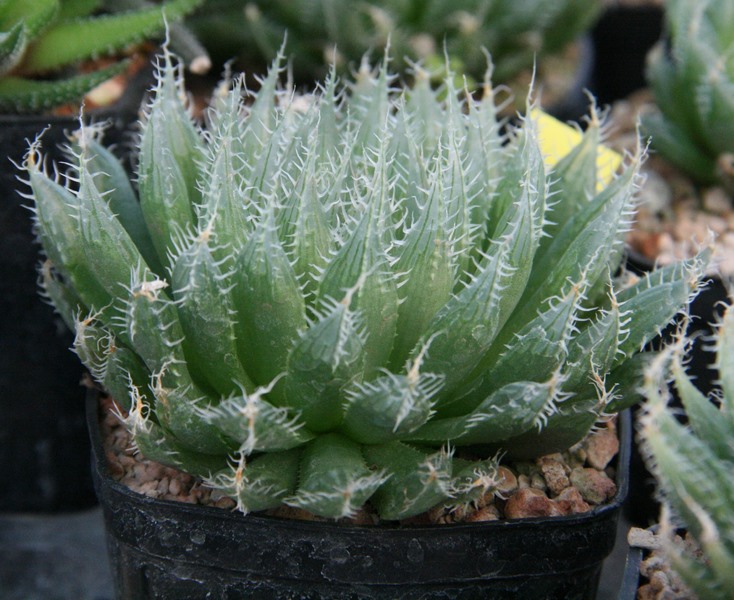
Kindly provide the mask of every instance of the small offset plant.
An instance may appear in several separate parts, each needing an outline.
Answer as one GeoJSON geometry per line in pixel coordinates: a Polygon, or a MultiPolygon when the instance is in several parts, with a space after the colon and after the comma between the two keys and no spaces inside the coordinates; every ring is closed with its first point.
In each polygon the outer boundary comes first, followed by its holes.
{"type": "Polygon", "coordinates": [[[323,76],[332,62],[345,71],[357,67],[364,54],[372,50],[379,56],[389,41],[396,68],[404,69],[406,60],[420,60],[443,71],[445,50],[452,59],[453,69],[481,81],[486,63],[485,48],[490,52],[495,63],[494,80],[505,82],[522,70],[532,68],[535,58],[560,52],[571,42],[589,28],[601,10],[602,3],[597,0],[560,0],[553,2],[538,0],[377,0],[369,2],[346,2],[342,0],[207,0],[207,8],[189,19],[189,23],[214,54],[219,47],[224,59],[241,55],[248,65],[257,54],[269,62],[274,58],[286,32],[296,78],[305,73],[304,79],[323,76]]]}
{"type": "Polygon", "coordinates": [[[696,556],[690,547],[670,542],[664,547],[673,567],[700,599],[730,599],[734,597],[734,476],[734,309],[729,305],[715,335],[720,390],[709,399],[697,389],[686,371],[684,362],[685,338],[655,360],[646,373],[645,394],[647,398],[641,432],[641,436],[650,466],[657,480],[663,504],[663,531],[669,531],[678,526],[684,526],[700,547],[701,555],[696,556]],[[683,424],[670,404],[669,380],[671,380],[686,412],[687,425],[683,424]]]}
{"type": "Polygon", "coordinates": [[[443,503],[465,504],[496,485],[496,451],[527,457],[565,449],[584,437],[598,420],[633,403],[643,356],[636,351],[679,311],[699,283],[703,258],[669,266],[639,279],[616,275],[633,214],[643,150],[627,159],[624,170],[606,186],[596,176],[602,124],[594,111],[581,143],[551,171],[544,164],[534,119],[503,135],[488,79],[481,100],[455,90],[452,75],[434,92],[425,73],[417,71],[415,87],[397,93],[385,65],[374,71],[364,68],[342,88],[332,74],[316,94],[302,97],[278,86],[282,56],[276,60],[256,95],[245,91],[242,77],[221,83],[202,132],[186,113],[181,75],[166,54],[140,136],[136,194],[119,164],[88,127],[78,134],[70,155],[74,168],[66,178],[47,174],[36,143],[24,162],[34,200],[37,231],[48,258],[43,274],[45,291],[76,333],[75,350],[95,376],[130,411],[125,422],[142,455],[200,476],[235,499],[243,513],[286,504],[332,518],[350,515],[369,500],[383,519],[402,519],[443,503]]]}
{"type": "Polygon", "coordinates": [[[731,55],[734,48],[734,5],[728,0],[669,0],[664,7],[669,40],[659,43],[651,52],[648,58],[647,77],[653,91],[659,111],[643,116],[644,131],[651,135],[653,148],[700,184],[722,183],[731,190],[734,189],[734,62],[731,55]]]}
{"type": "Polygon", "coordinates": [[[103,4],[102,0],[0,0],[0,111],[15,113],[38,112],[80,99],[94,87],[124,70],[125,61],[119,61],[109,66],[85,73],[68,74],[68,69],[82,61],[107,56],[164,31],[166,20],[178,20],[195,8],[203,0],[170,0],[162,4],[114,14],[94,14],[103,4]]]}

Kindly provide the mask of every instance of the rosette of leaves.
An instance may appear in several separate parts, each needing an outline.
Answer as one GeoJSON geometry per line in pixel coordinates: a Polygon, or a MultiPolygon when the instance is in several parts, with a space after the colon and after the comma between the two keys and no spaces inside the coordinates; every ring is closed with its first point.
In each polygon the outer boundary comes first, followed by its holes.
{"type": "Polygon", "coordinates": [[[240,55],[244,64],[253,65],[253,58],[259,56],[261,65],[274,59],[286,32],[296,80],[300,81],[323,77],[332,61],[345,71],[358,65],[364,54],[373,51],[380,55],[389,41],[396,68],[403,69],[407,60],[419,60],[440,71],[444,71],[444,50],[449,55],[455,70],[481,81],[486,64],[485,48],[491,53],[495,66],[494,81],[507,81],[523,69],[532,69],[535,58],[558,53],[590,27],[600,12],[602,3],[596,0],[560,0],[552,3],[539,0],[377,0],[369,2],[351,2],[347,0],[208,0],[205,8],[187,21],[210,51],[224,60],[240,55]]]}
{"type": "Polygon", "coordinates": [[[94,87],[124,70],[126,62],[118,61],[108,66],[82,73],[75,71],[73,67],[83,61],[113,55],[129,46],[164,32],[166,20],[173,21],[181,18],[200,4],[202,0],[170,0],[162,4],[111,14],[96,14],[104,4],[102,0],[0,0],[0,111],[15,113],[40,112],[81,98],[94,87]]]}
{"type": "Polygon", "coordinates": [[[526,457],[564,449],[583,438],[597,420],[634,402],[642,356],[636,351],[678,312],[698,285],[703,258],[672,265],[641,278],[616,277],[634,210],[642,153],[628,157],[624,170],[606,186],[596,176],[601,123],[594,112],[582,142],[551,171],[543,162],[536,123],[528,118],[507,134],[497,118],[489,80],[480,100],[456,90],[449,74],[442,89],[433,91],[425,73],[417,73],[415,87],[397,93],[386,68],[362,70],[342,87],[332,74],[315,95],[299,96],[278,86],[282,57],[278,58],[255,95],[246,91],[242,77],[221,83],[202,131],[187,114],[180,74],[166,54],[141,130],[135,190],[117,161],[87,128],[78,133],[68,180],[48,176],[35,143],[24,162],[34,201],[38,234],[48,259],[43,275],[45,292],[76,333],[75,350],[94,375],[130,411],[125,421],[142,455],[198,475],[236,499],[241,511],[258,511],[286,503],[329,518],[349,515],[369,500],[384,520],[405,518],[441,503],[465,504],[495,486],[498,449],[526,457]]]}
{"type": "Polygon", "coordinates": [[[648,56],[647,77],[659,110],[643,116],[643,126],[646,133],[651,135],[653,148],[697,182],[703,184],[723,183],[732,190],[734,183],[734,60],[731,53],[734,48],[734,6],[729,0],[669,0],[665,5],[667,39],[656,46],[648,56]]]}
{"type": "Polygon", "coordinates": [[[734,511],[731,506],[734,495],[734,309],[729,305],[715,335],[720,389],[710,397],[706,397],[697,389],[684,364],[684,352],[687,341],[682,339],[652,364],[646,375],[645,394],[647,398],[641,432],[641,437],[647,460],[656,478],[663,505],[661,532],[669,532],[680,526],[685,527],[697,544],[678,544],[663,535],[665,555],[690,589],[701,599],[731,599],[734,588],[734,511]],[[680,410],[672,407],[669,385],[671,380],[685,412],[685,422],[681,418],[680,410]]]}

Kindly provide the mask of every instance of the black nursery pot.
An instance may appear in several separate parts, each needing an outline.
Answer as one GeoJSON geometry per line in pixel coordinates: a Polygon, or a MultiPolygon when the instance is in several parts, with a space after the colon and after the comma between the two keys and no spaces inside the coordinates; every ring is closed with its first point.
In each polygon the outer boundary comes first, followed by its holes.
{"type": "Polygon", "coordinates": [[[290,520],[252,514],[246,516],[220,509],[154,499],[135,493],[109,476],[99,428],[97,398],[91,393],[86,403],[93,446],[95,485],[105,517],[108,546],[117,598],[122,600],[167,599],[183,600],[203,598],[280,600],[351,599],[528,599],[587,600],[595,597],[602,563],[614,546],[620,507],[627,493],[627,470],[631,440],[629,414],[621,416],[621,450],[617,460],[617,494],[611,503],[585,514],[545,519],[509,520],[483,523],[428,526],[351,526],[290,520]]]}
{"type": "MultiPolygon", "coordinates": [[[[58,162],[66,160],[58,146],[68,141],[65,134],[79,128],[78,118],[44,115],[6,115],[0,115],[0,305],[0,412],[0,512],[51,512],[85,508],[96,503],[88,461],[90,449],[84,409],[84,391],[80,384],[84,371],[78,359],[69,349],[73,342],[73,336],[52,308],[44,303],[39,294],[37,269],[41,259],[32,231],[31,202],[19,195],[29,191],[28,186],[17,179],[23,175],[15,165],[20,165],[31,141],[42,132],[42,149],[48,160],[58,162]]],[[[121,103],[110,109],[93,113],[91,117],[98,122],[108,122],[105,140],[114,143],[124,142],[131,124],[137,120],[137,108],[150,75],[148,70],[133,81],[121,103]]]]}
{"type": "Polygon", "coordinates": [[[594,47],[594,71],[591,85],[591,89],[601,106],[624,98],[633,92],[646,86],[645,71],[647,53],[661,37],[663,29],[663,8],[656,6],[612,6],[607,8],[593,29],[591,35],[594,47]]]}

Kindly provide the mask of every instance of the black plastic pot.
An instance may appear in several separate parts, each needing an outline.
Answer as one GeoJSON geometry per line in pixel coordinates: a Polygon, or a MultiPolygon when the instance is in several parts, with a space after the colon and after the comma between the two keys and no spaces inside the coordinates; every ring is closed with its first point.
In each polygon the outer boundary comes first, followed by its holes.
{"type": "MultiPolygon", "coordinates": [[[[33,240],[31,212],[26,208],[31,202],[18,195],[29,191],[28,186],[17,180],[23,173],[12,163],[21,164],[29,144],[41,131],[43,151],[49,160],[64,161],[59,145],[66,142],[65,133],[78,128],[79,120],[73,117],[0,115],[0,322],[0,414],[0,511],[12,512],[73,510],[93,505],[96,501],[88,466],[89,444],[84,411],[84,391],[80,384],[84,371],[78,359],[69,349],[74,338],[51,307],[42,302],[37,285],[37,268],[40,262],[39,247],[33,240]]],[[[94,121],[110,121],[105,139],[114,143],[123,141],[130,126],[137,118],[137,110],[142,94],[139,88],[150,75],[144,73],[125,97],[125,102],[114,109],[92,113],[94,121]]]]}
{"type": "Polygon", "coordinates": [[[629,547],[622,579],[617,600],[636,600],[637,596],[637,592],[640,584],[640,567],[643,557],[643,548],[629,547]]]}
{"type": "Polygon", "coordinates": [[[645,74],[646,54],[661,37],[663,28],[663,11],[661,7],[649,6],[610,6],[604,13],[591,32],[594,45],[594,74],[591,88],[601,106],[626,97],[633,92],[646,86],[645,74]]]}
{"type": "Polygon", "coordinates": [[[215,508],[154,499],[135,493],[109,477],[98,422],[98,402],[92,393],[86,402],[93,445],[95,486],[104,512],[111,566],[118,600],[211,598],[280,600],[315,599],[510,599],[587,600],[595,596],[602,562],[613,548],[621,505],[627,493],[627,468],[631,438],[629,415],[621,418],[622,449],[617,460],[617,494],[611,503],[586,514],[563,517],[435,526],[388,526],[366,527],[288,520],[252,514],[247,516],[215,508]]]}

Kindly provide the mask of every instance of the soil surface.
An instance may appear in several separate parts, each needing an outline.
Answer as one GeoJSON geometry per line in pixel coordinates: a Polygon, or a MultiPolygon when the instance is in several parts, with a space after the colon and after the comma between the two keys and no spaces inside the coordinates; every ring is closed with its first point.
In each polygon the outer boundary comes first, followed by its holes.
{"type": "MultiPolygon", "coordinates": [[[[734,276],[734,211],[732,198],[721,186],[698,187],[684,174],[669,164],[651,148],[649,158],[643,166],[645,180],[640,191],[640,202],[636,224],[627,239],[630,247],[651,261],[663,265],[693,256],[701,248],[713,242],[713,256],[710,272],[726,278],[734,276]]],[[[643,90],[615,103],[611,106],[609,137],[606,142],[608,146],[620,152],[633,152],[637,142],[636,127],[640,114],[654,108],[654,102],[649,90],[643,90]]]]}
{"type": "MultiPolygon", "coordinates": [[[[628,538],[629,545],[633,547],[642,548],[647,551],[644,559],[640,565],[640,573],[641,579],[637,595],[637,600],[696,600],[697,596],[685,585],[680,577],[672,568],[662,547],[663,543],[661,536],[648,529],[633,528],[629,531],[628,538]]],[[[700,554],[693,541],[686,533],[684,537],[673,535],[672,543],[686,547],[696,553],[700,554]]]]}
{"type": "MultiPolygon", "coordinates": [[[[411,524],[428,524],[487,521],[507,518],[543,517],[582,513],[611,500],[616,493],[616,485],[613,480],[615,473],[611,464],[619,449],[619,444],[615,419],[611,419],[567,452],[548,455],[531,462],[510,463],[499,468],[497,489],[490,491],[468,507],[440,506],[406,521],[411,524]]],[[[235,501],[209,488],[199,479],[175,469],[146,459],[133,451],[130,437],[119,417],[112,411],[119,411],[113,400],[106,396],[102,401],[104,417],[101,422],[102,434],[109,470],[113,478],[137,492],[155,498],[234,509],[235,501]]],[[[284,506],[269,512],[276,516],[308,520],[323,520],[303,510],[284,506]]],[[[354,517],[342,521],[354,524],[376,524],[379,520],[376,514],[367,506],[354,517]]]]}

